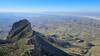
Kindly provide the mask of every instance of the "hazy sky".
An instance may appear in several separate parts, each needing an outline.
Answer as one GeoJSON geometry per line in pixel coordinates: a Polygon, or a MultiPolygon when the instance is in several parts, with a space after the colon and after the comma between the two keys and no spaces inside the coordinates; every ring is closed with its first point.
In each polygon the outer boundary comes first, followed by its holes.
{"type": "Polygon", "coordinates": [[[100,0],[0,0],[0,12],[39,12],[46,11],[50,11],[63,12],[61,11],[65,12],[63,11],[70,12],[100,12],[100,0]]]}

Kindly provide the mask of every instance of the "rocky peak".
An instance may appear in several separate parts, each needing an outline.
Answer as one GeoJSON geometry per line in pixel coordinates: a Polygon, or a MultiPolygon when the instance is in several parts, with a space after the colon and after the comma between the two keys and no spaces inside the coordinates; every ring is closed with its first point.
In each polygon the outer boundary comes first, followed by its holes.
{"type": "Polygon", "coordinates": [[[24,19],[22,20],[21,20],[17,22],[14,23],[11,30],[10,31],[7,37],[7,41],[8,40],[13,42],[19,40],[21,38],[27,38],[32,36],[33,32],[31,26],[31,24],[28,20],[24,19]]]}

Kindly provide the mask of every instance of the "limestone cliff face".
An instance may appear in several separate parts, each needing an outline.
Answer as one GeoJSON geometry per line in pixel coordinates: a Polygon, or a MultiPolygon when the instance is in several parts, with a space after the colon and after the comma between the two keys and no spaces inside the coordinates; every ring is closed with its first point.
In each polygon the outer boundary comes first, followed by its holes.
{"type": "Polygon", "coordinates": [[[13,42],[18,40],[22,38],[28,38],[32,36],[32,31],[33,33],[31,26],[31,25],[28,20],[24,19],[20,21],[14,23],[11,30],[8,35],[7,40],[12,41],[13,42]]]}

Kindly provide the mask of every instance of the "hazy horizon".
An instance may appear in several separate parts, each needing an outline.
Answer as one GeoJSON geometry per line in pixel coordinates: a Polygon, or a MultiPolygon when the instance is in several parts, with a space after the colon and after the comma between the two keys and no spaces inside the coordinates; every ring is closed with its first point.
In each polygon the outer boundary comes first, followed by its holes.
{"type": "MultiPolygon", "coordinates": [[[[100,17],[100,2],[99,4],[100,1],[98,0],[1,0],[0,3],[0,11],[1,15],[3,13],[10,13],[8,14],[12,13],[16,13],[14,14],[19,13],[23,13],[21,14],[26,13],[26,14],[30,13],[28,14],[32,13],[35,14],[33,13],[38,14],[51,14],[55,15],[53,14],[60,15],[71,15],[86,16],[90,16],[88,17],[93,16],[95,16],[91,18],[98,17],[100,17]]],[[[100,19],[100,18],[96,18],[96,19],[100,19]]]]}

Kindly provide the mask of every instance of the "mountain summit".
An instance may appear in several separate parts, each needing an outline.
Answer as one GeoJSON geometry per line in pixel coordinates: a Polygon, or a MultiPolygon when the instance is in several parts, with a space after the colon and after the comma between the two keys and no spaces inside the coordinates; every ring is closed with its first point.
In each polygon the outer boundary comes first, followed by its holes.
{"type": "Polygon", "coordinates": [[[21,38],[27,38],[32,36],[32,31],[33,33],[31,26],[31,25],[28,20],[24,19],[22,20],[21,20],[17,22],[14,23],[11,30],[8,35],[7,40],[14,42],[15,41],[19,40],[21,38]]]}

